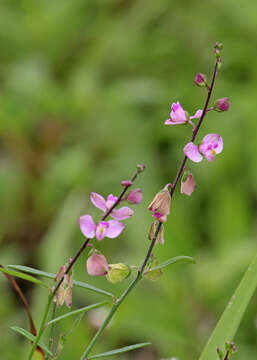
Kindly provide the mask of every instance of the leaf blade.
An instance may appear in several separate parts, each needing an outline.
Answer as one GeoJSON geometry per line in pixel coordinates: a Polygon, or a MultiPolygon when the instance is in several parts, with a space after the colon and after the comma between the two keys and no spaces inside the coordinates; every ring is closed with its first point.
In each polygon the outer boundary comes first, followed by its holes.
{"type": "Polygon", "coordinates": [[[187,256],[179,256],[168,259],[164,262],[161,263],[156,266],[155,266],[148,271],[147,272],[155,271],[156,270],[161,269],[169,265],[182,262],[195,263],[195,262],[194,258],[187,256]]]}
{"type": "Polygon", "coordinates": [[[45,325],[48,326],[52,324],[62,320],[71,316],[75,315],[92,310],[108,304],[110,303],[108,301],[105,301],[101,302],[94,304],[78,309],[71,311],[50,321],[45,325]]]}
{"type": "Polygon", "coordinates": [[[200,356],[199,360],[217,360],[217,356],[216,351],[218,346],[222,347],[226,341],[232,341],[235,334],[238,328],[244,313],[249,302],[254,292],[257,287],[257,253],[254,258],[248,267],[240,282],[223,313],[210,337],[205,346],[200,356]]]}
{"type": "Polygon", "coordinates": [[[7,268],[0,267],[0,272],[2,272],[11,275],[11,276],[20,278],[34,283],[38,285],[40,285],[48,289],[49,287],[48,285],[40,280],[37,279],[31,276],[18,271],[6,269],[7,268]]]}
{"type": "Polygon", "coordinates": [[[147,346],[151,345],[151,343],[149,342],[144,342],[146,343],[141,343],[132,345],[117,349],[109,351],[104,353],[93,355],[88,357],[88,359],[96,359],[96,358],[112,356],[118,354],[130,351],[141,348],[147,346]]]}
{"type": "MultiPolygon", "coordinates": [[[[11,329],[16,332],[23,336],[29,340],[33,342],[34,342],[35,338],[35,336],[31,334],[31,333],[24,329],[20,327],[16,326],[12,326],[11,329]]],[[[46,345],[45,345],[40,342],[38,344],[48,355],[53,356],[52,352],[48,349],[46,345]]]]}
{"type": "MultiPolygon", "coordinates": [[[[25,266],[19,265],[6,265],[12,269],[15,269],[26,272],[27,273],[36,275],[51,279],[55,279],[56,275],[56,274],[51,273],[42,271],[37,269],[25,266]]],[[[73,283],[73,285],[79,287],[84,288],[88,290],[102,294],[113,298],[115,297],[114,294],[104,290],[80,281],[74,280],[73,283]]]]}

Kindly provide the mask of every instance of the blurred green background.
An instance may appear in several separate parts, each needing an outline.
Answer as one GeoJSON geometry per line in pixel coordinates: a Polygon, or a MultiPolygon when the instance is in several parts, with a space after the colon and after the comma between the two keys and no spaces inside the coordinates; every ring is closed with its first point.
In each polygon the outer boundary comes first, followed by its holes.
{"type": "MultiPolygon", "coordinates": [[[[141,263],[148,245],[147,234],[152,218],[147,208],[155,193],[173,179],[183,155],[182,148],[191,136],[191,129],[184,126],[167,127],[163,124],[169,115],[171,102],[179,101],[191,114],[203,106],[206,91],[194,85],[194,75],[199,71],[211,76],[214,61],[212,46],[218,40],[224,44],[223,65],[219,73],[213,99],[228,96],[232,102],[230,111],[222,114],[210,113],[200,131],[199,140],[208,132],[217,132],[223,136],[225,150],[211,163],[189,164],[199,186],[190,198],[176,192],[172,204],[172,210],[165,229],[165,245],[156,247],[155,253],[161,262],[175,255],[190,255],[196,259],[197,265],[177,265],[167,268],[159,282],[143,281],[123,305],[93,352],[100,352],[137,342],[152,341],[153,347],[120,356],[116,359],[159,359],[163,358],[196,359],[210,334],[256,249],[256,219],[257,197],[256,145],[257,53],[256,39],[257,25],[257,5],[255,0],[220,1],[124,0],[24,0],[16,1],[0,0],[0,225],[0,264],[21,264],[55,272],[66,259],[74,254],[84,239],[78,227],[78,217],[84,213],[101,214],[89,203],[89,193],[93,191],[106,195],[119,193],[121,180],[132,177],[137,163],[145,163],[147,167],[135,185],[144,189],[144,202],[135,208],[136,216],[126,221],[126,229],[118,240],[105,239],[99,246],[110,262],[123,262],[136,265],[141,263]]],[[[26,359],[29,343],[8,328],[14,324],[28,329],[28,322],[21,301],[1,275],[0,328],[1,339],[0,360],[26,359]]],[[[240,349],[238,359],[257,359],[257,299],[256,294],[248,308],[235,340],[240,349]]],[[[102,313],[97,312],[86,315],[68,340],[60,360],[78,359],[95,330],[95,321],[102,313]]],[[[111,285],[103,278],[90,278],[85,270],[86,254],[83,254],[75,268],[75,278],[114,292],[118,296],[131,280],[119,285],[111,285]]],[[[38,325],[48,293],[20,280],[20,285],[28,298],[38,325]]],[[[84,290],[74,288],[73,309],[105,298],[84,290]]],[[[73,324],[69,319],[59,324],[58,331],[67,333],[73,324]]]]}

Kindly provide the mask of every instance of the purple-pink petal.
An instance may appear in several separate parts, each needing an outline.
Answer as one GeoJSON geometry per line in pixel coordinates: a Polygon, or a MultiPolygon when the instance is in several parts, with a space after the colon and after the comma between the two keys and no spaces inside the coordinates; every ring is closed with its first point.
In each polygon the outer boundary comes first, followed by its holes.
{"type": "Polygon", "coordinates": [[[99,194],[94,192],[91,192],[90,197],[90,199],[93,205],[101,210],[105,212],[107,210],[106,205],[105,199],[99,194]]]}
{"type": "Polygon", "coordinates": [[[203,144],[206,144],[206,146],[211,145],[214,149],[216,153],[217,154],[221,153],[223,149],[223,142],[222,137],[218,134],[207,134],[203,139],[203,144]]]}
{"type": "Polygon", "coordinates": [[[113,219],[118,220],[122,220],[126,219],[130,217],[134,214],[134,211],[132,210],[128,207],[121,207],[121,208],[117,210],[113,210],[110,215],[113,219]]]}
{"type": "Polygon", "coordinates": [[[200,118],[202,115],[202,113],[203,111],[199,109],[199,110],[196,111],[195,115],[191,116],[190,115],[190,119],[200,118]]]}
{"type": "Polygon", "coordinates": [[[120,235],[124,228],[124,224],[118,221],[114,220],[109,220],[108,223],[109,225],[106,232],[105,236],[109,238],[114,238],[120,235]]]}
{"type": "Polygon", "coordinates": [[[88,215],[84,215],[79,218],[79,222],[81,231],[85,237],[86,236],[88,238],[94,238],[95,234],[96,226],[92,217],[93,216],[88,215]]]}
{"type": "Polygon", "coordinates": [[[184,110],[178,101],[177,103],[173,103],[171,107],[172,110],[170,114],[171,119],[172,119],[177,122],[186,122],[187,120],[187,118],[184,110]]]}
{"type": "Polygon", "coordinates": [[[97,224],[96,229],[96,237],[98,241],[100,241],[106,236],[107,230],[109,227],[109,223],[104,221],[101,221],[97,224]]]}
{"type": "Polygon", "coordinates": [[[202,156],[199,152],[198,148],[193,142],[189,142],[184,148],[183,150],[185,155],[191,160],[194,162],[198,162],[202,161],[202,156]]]}
{"type": "Polygon", "coordinates": [[[110,195],[109,194],[107,198],[106,205],[107,209],[110,209],[114,204],[117,200],[118,198],[115,196],[111,194],[110,195]]]}

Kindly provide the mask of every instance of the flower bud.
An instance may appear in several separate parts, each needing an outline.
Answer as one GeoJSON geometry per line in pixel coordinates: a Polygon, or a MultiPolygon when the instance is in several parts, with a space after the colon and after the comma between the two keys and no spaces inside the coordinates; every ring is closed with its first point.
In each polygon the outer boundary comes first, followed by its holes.
{"type": "Polygon", "coordinates": [[[230,105],[230,101],[229,98],[225,97],[223,98],[222,98],[216,101],[215,106],[215,110],[222,111],[220,112],[229,110],[230,105]]]}
{"type": "Polygon", "coordinates": [[[137,167],[138,173],[140,173],[144,171],[146,166],[143,164],[139,164],[135,167],[137,167]]]}
{"type": "Polygon", "coordinates": [[[131,271],[130,267],[125,264],[121,263],[116,263],[118,264],[111,264],[109,265],[109,269],[110,269],[106,277],[109,282],[114,283],[114,284],[122,281],[128,277],[130,275],[131,271]]]}
{"type": "Polygon", "coordinates": [[[122,182],[121,180],[121,185],[125,187],[128,187],[132,185],[134,183],[132,181],[128,180],[123,180],[122,182]]]}
{"type": "Polygon", "coordinates": [[[92,276],[101,276],[106,275],[109,269],[109,267],[106,259],[104,255],[98,254],[96,252],[92,252],[94,253],[88,258],[87,263],[86,265],[88,274],[92,276]]]}
{"type": "Polygon", "coordinates": [[[221,347],[218,347],[217,350],[218,355],[220,360],[223,360],[224,359],[224,355],[222,350],[221,347]]]}
{"type": "Polygon", "coordinates": [[[185,194],[189,196],[191,195],[194,190],[196,185],[194,179],[194,178],[191,172],[187,171],[183,174],[183,176],[181,181],[181,185],[180,192],[185,194]]]}
{"type": "Polygon", "coordinates": [[[171,198],[170,193],[168,188],[172,185],[171,184],[167,184],[163,190],[156,194],[153,200],[150,204],[148,208],[149,210],[153,212],[153,216],[158,220],[161,222],[166,222],[167,218],[167,214],[168,216],[170,212],[170,206],[171,198]]]}
{"type": "Polygon", "coordinates": [[[197,73],[195,77],[195,84],[198,86],[205,86],[206,84],[206,79],[205,75],[201,73],[197,73]]]}
{"type": "Polygon", "coordinates": [[[136,188],[138,189],[134,189],[129,192],[126,198],[126,200],[130,202],[130,203],[137,204],[141,203],[142,199],[142,189],[140,188],[136,188]]]}
{"type": "MultiPolygon", "coordinates": [[[[163,245],[164,243],[164,226],[165,225],[161,224],[160,229],[157,235],[155,243],[156,245],[158,242],[163,245]]],[[[156,233],[156,232],[158,225],[157,221],[154,221],[151,225],[151,227],[148,235],[148,239],[151,241],[152,241],[156,233]]]]}

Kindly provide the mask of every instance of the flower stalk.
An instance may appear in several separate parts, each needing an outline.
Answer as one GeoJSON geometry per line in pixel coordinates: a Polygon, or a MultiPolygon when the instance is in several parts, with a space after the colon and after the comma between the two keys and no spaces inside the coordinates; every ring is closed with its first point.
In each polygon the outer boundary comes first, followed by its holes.
{"type": "MultiPolygon", "coordinates": [[[[144,270],[152,254],[153,249],[157,238],[162,226],[162,222],[159,221],[156,231],[148,249],[147,253],[141,267],[140,268],[135,279],[131,283],[118,300],[114,303],[102,325],[97,332],[87,347],[80,360],[86,360],[91,351],[106,327],[109,323],[113,317],[115,313],[119,307],[133,289],[142,278],[144,270]]],[[[215,81],[217,74],[218,69],[219,59],[217,59],[214,67],[211,84],[210,86],[206,87],[208,91],[206,101],[198,123],[194,130],[192,135],[191,142],[194,142],[198,133],[202,123],[205,116],[208,111],[208,107],[214,86],[215,81]]],[[[185,155],[178,170],[174,181],[170,187],[170,197],[172,198],[177,185],[186,164],[188,157],[185,155]]]]}

